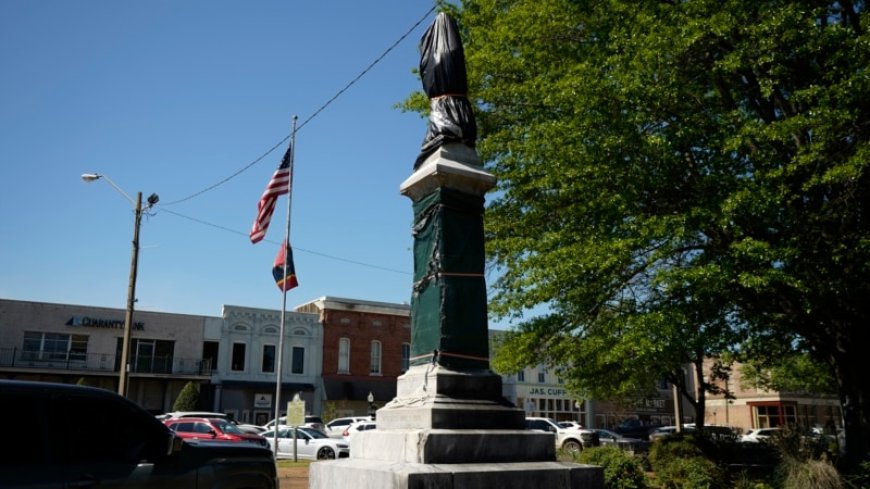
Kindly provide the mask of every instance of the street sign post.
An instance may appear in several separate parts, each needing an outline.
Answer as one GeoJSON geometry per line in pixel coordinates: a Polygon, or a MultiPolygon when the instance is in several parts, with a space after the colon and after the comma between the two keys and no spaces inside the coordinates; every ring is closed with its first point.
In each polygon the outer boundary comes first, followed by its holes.
{"type": "Polygon", "coordinates": [[[293,427],[294,439],[293,449],[294,457],[294,462],[298,461],[297,449],[298,431],[298,427],[304,424],[305,406],[305,402],[301,400],[298,393],[294,395],[294,396],[292,401],[288,402],[287,409],[286,421],[288,425],[293,427]]]}

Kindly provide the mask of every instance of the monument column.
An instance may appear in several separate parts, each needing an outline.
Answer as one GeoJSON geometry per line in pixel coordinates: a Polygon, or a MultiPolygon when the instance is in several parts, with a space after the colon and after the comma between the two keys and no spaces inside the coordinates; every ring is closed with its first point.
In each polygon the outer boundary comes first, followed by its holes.
{"type": "Polygon", "coordinates": [[[484,488],[513,489],[544,487],[555,489],[602,489],[604,476],[600,467],[556,462],[554,434],[525,429],[525,414],[502,396],[502,379],[489,369],[489,359],[483,222],[484,194],[496,184],[496,178],[482,168],[475,148],[476,128],[466,93],[464,57],[457,27],[452,19],[442,12],[422,37],[420,72],[431,107],[428,131],[412,175],[400,185],[400,192],[413,200],[414,274],[411,308],[411,364],[409,370],[397,380],[397,397],[376,412],[377,429],[358,433],[351,441],[350,459],[311,464],[309,480],[310,489],[344,488],[377,489],[461,489],[484,488]]]}

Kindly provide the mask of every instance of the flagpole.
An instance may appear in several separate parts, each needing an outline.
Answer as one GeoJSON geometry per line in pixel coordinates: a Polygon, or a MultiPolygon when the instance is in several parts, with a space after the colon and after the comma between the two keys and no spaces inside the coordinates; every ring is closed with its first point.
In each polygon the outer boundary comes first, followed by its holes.
{"type": "MultiPolygon", "coordinates": [[[[277,359],[276,391],[275,400],[274,452],[276,461],[278,457],[278,435],[280,412],[280,407],[282,384],[282,376],[284,349],[285,323],[287,292],[286,282],[288,267],[288,254],[285,248],[284,252],[283,275],[285,281],[282,286],[282,304],[280,322],[280,330],[277,359]]],[[[287,210],[285,236],[284,246],[290,247],[290,234],[292,199],[293,174],[295,154],[295,142],[298,116],[294,116],[293,120],[290,145],[290,156],[287,201],[287,210]]]]}

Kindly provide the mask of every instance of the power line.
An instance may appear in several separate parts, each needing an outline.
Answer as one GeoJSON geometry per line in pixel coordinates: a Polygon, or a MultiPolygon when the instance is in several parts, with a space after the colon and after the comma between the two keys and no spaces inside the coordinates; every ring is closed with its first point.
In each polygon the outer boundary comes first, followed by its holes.
{"type": "MultiPolygon", "coordinates": [[[[297,132],[317,116],[364,76],[406,38],[434,11],[438,8],[437,4],[431,8],[410,28],[379,56],[364,69],[361,72],[301,123],[297,127],[297,132]]],[[[214,184],[184,198],[166,203],[160,203],[161,207],[172,205],[184,202],[192,199],[216,188],[231,180],[261,161],[275,150],[280,147],[290,139],[291,135],[288,134],[264,153],[234,173],[214,184]]]]}
{"type": "MultiPolygon", "coordinates": [[[[408,271],[398,270],[339,257],[298,247],[293,244],[293,252],[298,251],[334,260],[388,272],[406,275],[411,275],[408,271]]],[[[248,239],[248,233],[239,231],[233,229],[192,217],[181,214],[161,207],[161,211],[204,225],[242,236],[248,239]]],[[[280,246],[282,243],[267,239],[262,240],[280,246]]]]}

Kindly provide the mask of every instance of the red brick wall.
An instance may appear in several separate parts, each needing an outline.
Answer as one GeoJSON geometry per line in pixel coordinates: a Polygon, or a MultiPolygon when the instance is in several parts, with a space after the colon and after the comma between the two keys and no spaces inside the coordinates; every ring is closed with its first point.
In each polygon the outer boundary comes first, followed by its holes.
{"type": "Polygon", "coordinates": [[[350,376],[370,376],[371,342],[377,340],[381,342],[381,378],[398,377],[401,373],[401,347],[403,343],[410,343],[409,317],[384,314],[367,313],[339,310],[326,310],[322,312],[323,336],[323,377],[338,375],[339,338],[344,337],[350,339],[350,376]]]}

